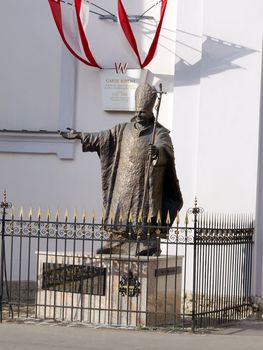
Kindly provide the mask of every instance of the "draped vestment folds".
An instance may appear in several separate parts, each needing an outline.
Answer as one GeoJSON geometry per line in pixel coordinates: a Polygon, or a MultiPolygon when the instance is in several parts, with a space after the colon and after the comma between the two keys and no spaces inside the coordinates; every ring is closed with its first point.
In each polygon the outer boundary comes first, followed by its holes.
{"type": "MultiPolygon", "coordinates": [[[[103,131],[96,133],[82,133],[81,138],[84,153],[85,151],[96,151],[100,157],[102,178],[103,202],[105,213],[105,222],[110,224],[110,217],[113,217],[113,223],[117,226],[121,216],[123,225],[127,225],[130,217],[134,225],[137,222],[142,208],[142,201],[145,183],[145,177],[148,155],[148,145],[150,144],[153,130],[153,123],[146,127],[140,127],[134,122],[119,124],[109,130],[103,131]]],[[[162,219],[162,224],[166,226],[166,220],[168,209],[171,217],[171,225],[174,220],[177,212],[182,208],[182,197],[176,173],[174,161],[174,153],[169,131],[157,122],[155,144],[159,151],[157,159],[151,161],[149,180],[147,184],[146,198],[144,212],[151,215],[152,223],[156,223],[158,210],[160,210],[162,219]]],[[[146,214],[143,220],[146,221],[146,214]]]]}

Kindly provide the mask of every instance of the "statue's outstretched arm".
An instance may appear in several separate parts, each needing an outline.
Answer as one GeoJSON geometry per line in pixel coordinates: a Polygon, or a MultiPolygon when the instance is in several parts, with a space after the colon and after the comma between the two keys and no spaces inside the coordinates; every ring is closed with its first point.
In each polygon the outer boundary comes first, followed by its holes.
{"type": "Polygon", "coordinates": [[[81,141],[83,150],[85,152],[89,151],[90,152],[95,152],[93,151],[99,152],[100,138],[100,133],[96,132],[92,133],[87,133],[77,132],[76,130],[69,128],[66,129],[69,131],[59,131],[60,135],[66,139],[72,140],[73,139],[78,139],[81,141]]]}

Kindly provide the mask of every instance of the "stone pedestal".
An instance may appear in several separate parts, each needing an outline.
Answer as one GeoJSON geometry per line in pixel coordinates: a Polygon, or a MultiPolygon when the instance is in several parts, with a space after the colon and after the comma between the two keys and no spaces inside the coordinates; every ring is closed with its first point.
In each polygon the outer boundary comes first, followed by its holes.
{"type": "Polygon", "coordinates": [[[67,253],[67,255],[49,253],[48,257],[44,252],[39,254],[38,304],[38,318],[52,318],[57,320],[86,322],[96,324],[120,325],[125,326],[162,326],[174,324],[175,320],[180,317],[181,303],[182,257],[169,256],[151,257],[133,257],[113,255],[96,255],[92,257],[88,254],[84,256],[76,254],[74,256],[67,253]]]}

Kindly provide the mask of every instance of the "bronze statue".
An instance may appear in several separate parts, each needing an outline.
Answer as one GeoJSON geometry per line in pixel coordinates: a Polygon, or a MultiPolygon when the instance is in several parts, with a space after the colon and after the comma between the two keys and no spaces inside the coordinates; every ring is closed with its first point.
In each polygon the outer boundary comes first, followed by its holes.
{"type": "Polygon", "coordinates": [[[169,210],[171,225],[183,203],[174,163],[174,153],[169,131],[155,120],[153,109],[158,94],[155,88],[144,82],[137,88],[135,94],[136,112],[129,123],[118,124],[109,130],[93,133],[82,133],[71,129],[67,132],[60,132],[63,137],[69,139],[81,139],[83,152],[97,152],[100,158],[101,164],[103,199],[103,203],[105,211],[105,223],[112,224],[111,229],[115,242],[103,247],[98,253],[126,253],[129,248],[130,254],[139,255],[160,255],[160,245],[157,241],[154,232],[151,235],[150,241],[144,238],[140,244],[127,245],[127,236],[128,228],[138,223],[156,225],[158,213],[161,218],[161,224],[167,226],[166,218],[169,210]],[[154,134],[154,144],[151,143],[154,134]]]}

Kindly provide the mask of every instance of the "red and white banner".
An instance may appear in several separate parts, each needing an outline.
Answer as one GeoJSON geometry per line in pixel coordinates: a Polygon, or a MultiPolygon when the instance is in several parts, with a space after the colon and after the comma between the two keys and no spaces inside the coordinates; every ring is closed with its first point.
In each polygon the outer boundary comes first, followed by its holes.
{"type": "Polygon", "coordinates": [[[148,53],[144,61],[142,62],[139,52],[135,37],[134,35],[127,15],[121,0],[118,0],[118,18],[124,33],[126,37],[138,59],[140,66],[142,69],[150,63],[154,56],[157,46],[161,29],[164,17],[167,4],[167,0],[162,0],[161,10],[160,15],[160,20],[154,37],[148,53]]]}
{"type": "Polygon", "coordinates": [[[85,64],[91,66],[95,67],[100,68],[100,67],[95,60],[90,50],[87,38],[85,34],[85,29],[88,23],[89,11],[89,7],[87,3],[80,0],[74,0],[74,2],[71,6],[58,0],[48,0],[53,16],[59,32],[64,43],[70,52],[77,58],[85,64]]]}
{"type": "Polygon", "coordinates": [[[55,22],[62,39],[67,48],[74,56],[87,65],[99,68],[105,67],[109,68],[113,68],[116,61],[123,62],[131,61],[132,64],[143,69],[150,63],[154,56],[156,51],[164,17],[167,4],[167,0],[162,0],[161,4],[160,19],[152,42],[146,57],[142,60],[135,36],[131,27],[127,14],[123,5],[122,0],[116,0],[119,22],[123,33],[118,34],[118,30],[115,25],[106,25],[105,21],[99,26],[96,20],[96,31],[92,18],[88,30],[89,14],[89,5],[84,0],[72,0],[72,5],[58,0],[48,0],[53,16],[55,22]],[[95,53],[96,61],[90,49],[89,40],[93,48],[92,51],[95,53]],[[129,53],[129,59],[126,58],[129,53]],[[107,53],[105,48],[107,46],[107,53]],[[103,43],[105,40],[105,46],[103,43]],[[135,56],[131,53],[135,53],[135,56]]]}

